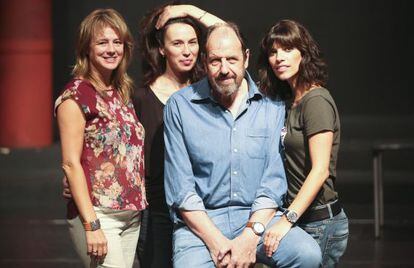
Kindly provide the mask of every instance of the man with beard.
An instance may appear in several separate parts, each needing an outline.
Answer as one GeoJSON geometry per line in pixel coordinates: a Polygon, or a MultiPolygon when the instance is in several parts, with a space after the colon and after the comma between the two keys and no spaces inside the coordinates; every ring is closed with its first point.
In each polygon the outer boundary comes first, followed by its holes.
{"type": "Polygon", "coordinates": [[[280,219],[282,213],[276,209],[282,205],[282,199],[287,187],[280,151],[279,141],[285,113],[282,101],[269,99],[262,95],[246,71],[248,65],[249,53],[236,25],[230,23],[214,25],[208,29],[204,62],[208,77],[175,93],[169,100],[164,111],[166,153],[165,158],[165,185],[166,197],[174,223],[173,245],[174,267],[248,267],[257,261],[272,267],[319,267],[321,260],[321,252],[315,240],[298,227],[291,228],[271,257],[266,257],[263,247],[262,237],[266,226],[280,219]]]}

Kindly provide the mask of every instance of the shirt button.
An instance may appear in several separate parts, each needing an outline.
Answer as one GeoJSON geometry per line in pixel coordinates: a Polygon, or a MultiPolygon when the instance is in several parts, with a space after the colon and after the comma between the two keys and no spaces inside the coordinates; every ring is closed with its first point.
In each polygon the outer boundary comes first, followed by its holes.
{"type": "Polygon", "coordinates": [[[237,130],[234,126],[233,131],[235,132],[237,130]]]}
{"type": "Polygon", "coordinates": [[[233,196],[236,197],[237,197],[237,193],[234,193],[233,196]]]}
{"type": "Polygon", "coordinates": [[[236,153],[238,152],[238,149],[236,148],[232,150],[236,153]]]}
{"type": "Polygon", "coordinates": [[[233,171],[233,174],[236,175],[239,173],[237,171],[233,171]]]}

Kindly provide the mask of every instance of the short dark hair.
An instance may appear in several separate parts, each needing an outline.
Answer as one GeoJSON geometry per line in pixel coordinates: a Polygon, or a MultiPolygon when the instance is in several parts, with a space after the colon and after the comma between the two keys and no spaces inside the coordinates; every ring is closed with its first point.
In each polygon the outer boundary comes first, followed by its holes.
{"type": "Polygon", "coordinates": [[[225,27],[230,29],[234,31],[237,37],[241,44],[241,47],[244,59],[246,59],[247,55],[246,54],[246,50],[248,49],[246,44],[246,40],[241,32],[239,28],[236,23],[230,22],[227,22],[223,23],[218,23],[208,27],[206,35],[205,42],[203,49],[203,53],[204,57],[207,56],[207,43],[210,36],[216,29],[225,27]]]}
{"type": "Polygon", "coordinates": [[[302,59],[299,68],[297,81],[297,85],[303,87],[309,87],[313,84],[325,87],[328,79],[327,65],[323,59],[322,54],[317,44],[312,37],[307,29],[298,22],[291,20],[281,20],[269,29],[262,40],[260,46],[260,51],[258,65],[259,69],[258,72],[260,84],[260,89],[266,94],[272,97],[280,97],[284,99],[292,98],[292,92],[287,82],[279,80],[274,73],[269,63],[268,57],[275,43],[285,48],[297,48],[301,53],[302,59]]]}
{"type": "MultiPolygon", "coordinates": [[[[143,86],[149,86],[160,76],[166,71],[166,59],[160,55],[159,48],[164,45],[164,35],[168,25],[176,23],[182,23],[190,25],[196,33],[200,48],[203,41],[203,34],[201,26],[193,19],[189,17],[184,17],[169,19],[162,28],[157,30],[155,27],[157,21],[164,8],[169,4],[165,4],[157,8],[150,12],[140,21],[139,46],[140,53],[142,57],[143,86]]],[[[190,72],[189,77],[191,82],[195,82],[201,79],[205,73],[200,58],[200,52],[194,67],[190,72]]]]}

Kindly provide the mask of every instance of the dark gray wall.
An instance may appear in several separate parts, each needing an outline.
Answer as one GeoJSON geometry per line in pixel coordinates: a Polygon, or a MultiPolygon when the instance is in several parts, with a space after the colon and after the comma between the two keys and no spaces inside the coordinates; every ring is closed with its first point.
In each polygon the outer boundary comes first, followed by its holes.
{"type": "MultiPolygon", "coordinates": [[[[407,1],[390,0],[364,1],[353,0],[349,1],[318,0],[286,1],[275,0],[271,1],[259,0],[248,1],[234,0],[214,0],[187,1],[211,12],[226,20],[234,21],[240,26],[248,40],[248,44],[252,51],[250,71],[254,76],[259,41],[264,31],[279,19],[290,18],[300,21],[309,29],[319,44],[329,65],[330,75],[329,86],[343,115],[413,115],[412,105],[411,64],[413,60],[413,42],[409,37],[412,32],[413,21],[407,1]]],[[[138,22],[145,12],[165,1],[109,0],[79,0],[63,1],[55,0],[53,8],[54,42],[54,80],[55,96],[70,77],[70,67],[74,61],[74,43],[77,28],[82,18],[95,8],[111,7],[123,14],[133,34],[137,36],[138,22]]],[[[139,61],[137,53],[129,72],[138,84],[140,77],[139,61]]]]}

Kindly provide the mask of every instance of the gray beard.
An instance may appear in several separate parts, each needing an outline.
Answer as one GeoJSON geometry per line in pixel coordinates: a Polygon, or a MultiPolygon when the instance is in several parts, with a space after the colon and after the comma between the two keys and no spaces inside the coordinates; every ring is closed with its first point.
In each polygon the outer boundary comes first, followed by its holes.
{"type": "Polygon", "coordinates": [[[210,79],[209,77],[210,83],[211,85],[214,91],[215,91],[223,97],[230,96],[236,92],[238,90],[239,86],[235,83],[231,85],[225,86],[224,87],[219,85],[214,79],[210,79]]]}

